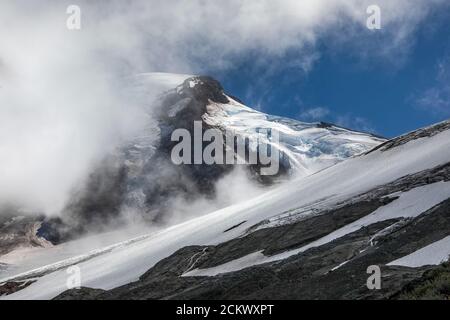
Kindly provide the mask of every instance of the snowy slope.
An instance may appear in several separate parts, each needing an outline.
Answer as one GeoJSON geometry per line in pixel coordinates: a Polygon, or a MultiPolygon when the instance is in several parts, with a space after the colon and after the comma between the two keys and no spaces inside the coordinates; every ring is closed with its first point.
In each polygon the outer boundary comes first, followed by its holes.
{"type": "MultiPolygon", "coordinates": [[[[291,119],[273,116],[257,111],[237,101],[233,98],[225,94],[230,103],[219,103],[210,100],[202,119],[207,125],[230,131],[238,135],[249,138],[250,142],[255,141],[258,136],[262,142],[268,143],[277,148],[289,160],[289,166],[297,176],[306,176],[342,161],[348,158],[367,151],[386,141],[385,139],[366,133],[354,131],[328,124],[320,123],[307,123],[291,119]],[[278,144],[268,141],[266,136],[257,132],[261,129],[268,129],[277,131],[280,135],[280,140],[278,144]]],[[[198,87],[206,86],[201,77],[178,74],[156,73],[145,73],[134,77],[130,83],[133,99],[140,101],[150,101],[172,89],[179,93],[198,87]]],[[[185,106],[189,98],[184,98],[170,106],[168,113],[172,118],[185,106]]],[[[143,132],[142,137],[147,138],[148,134],[143,132]]]]}
{"type": "MultiPolygon", "coordinates": [[[[2,282],[13,279],[38,278],[36,282],[24,289],[3,298],[10,299],[49,299],[66,290],[66,266],[77,263],[82,272],[82,285],[87,287],[109,289],[132,282],[159,261],[183,247],[190,245],[204,245],[220,243],[243,235],[248,228],[264,220],[284,213],[289,210],[310,205],[317,202],[331,207],[342,201],[358,195],[376,187],[413,173],[447,163],[450,158],[450,130],[444,130],[431,136],[414,139],[392,148],[384,150],[380,149],[361,156],[355,157],[312,175],[289,182],[272,191],[243,203],[223,209],[155,233],[119,244],[100,253],[96,251],[51,265],[8,279],[0,280],[2,282]],[[225,233],[224,231],[236,225],[240,225],[225,233]]],[[[359,228],[365,224],[378,219],[388,219],[392,216],[417,215],[431,206],[450,196],[450,188],[448,183],[441,183],[401,195],[398,200],[347,228],[359,228]],[[415,200],[423,203],[413,211],[407,213],[408,204],[403,201],[416,197],[419,193],[426,201],[415,200]]],[[[331,235],[321,242],[327,242],[347,232],[345,228],[337,234],[331,235]]],[[[250,259],[256,263],[261,258],[261,254],[255,253],[250,259]]],[[[248,259],[243,264],[249,266],[248,259]]]]}
{"type": "MultiPolygon", "coordinates": [[[[235,167],[217,165],[205,167],[177,166],[169,160],[171,145],[170,135],[176,128],[189,128],[194,122],[203,120],[205,124],[225,130],[230,130],[240,135],[250,138],[252,147],[257,146],[258,128],[280,132],[281,142],[268,141],[266,136],[260,136],[265,142],[282,151],[281,175],[287,172],[302,176],[306,176],[343,160],[370,149],[384,141],[371,135],[317,123],[310,124],[288,119],[271,116],[254,110],[225,95],[220,84],[212,78],[180,74],[156,73],[145,73],[129,77],[120,91],[131,108],[138,108],[140,120],[136,120],[133,136],[122,142],[114,152],[106,156],[106,161],[93,168],[86,182],[68,203],[73,204],[64,217],[71,215],[69,226],[60,227],[64,233],[74,233],[84,229],[94,230],[99,221],[90,222],[94,216],[100,216],[104,223],[109,223],[108,219],[116,219],[117,212],[130,209],[142,213],[146,221],[169,216],[163,209],[169,207],[174,197],[180,196],[190,199],[215,196],[217,182],[231,171],[235,167]],[[98,191],[94,180],[101,180],[105,187],[98,191]]],[[[5,245],[3,240],[0,255],[23,246],[33,247],[30,241],[20,242],[17,236],[5,245]]],[[[252,174],[258,171],[260,163],[252,167],[245,166],[252,174]]],[[[269,182],[278,181],[276,177],[270,177],[265,180],[269,182]]],[[[220,201],[222,207],[233,202],[220,201]]],[[[59,230],[52,230],[51,234],[59,234],[59,230]]],[[[262,183],[264,179],[254,179],[262,183]]],[[[19,224],[17,229],[25,229],[19,224]]],[[[208,209],[200,213],[208,213],[208,209]]]]}

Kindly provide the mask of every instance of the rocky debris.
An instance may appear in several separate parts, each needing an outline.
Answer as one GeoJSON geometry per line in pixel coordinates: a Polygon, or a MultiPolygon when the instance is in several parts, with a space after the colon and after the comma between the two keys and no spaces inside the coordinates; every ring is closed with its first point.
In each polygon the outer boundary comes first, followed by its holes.
{"type": "Polygon", "coordinates": [[[450,300],[450,263],[444,263],[444,264],[431,270],[426,271],[421,278],[412,281],[408,284],[399,292],[392,297],[393,299],[404,300],[450,300]]]}

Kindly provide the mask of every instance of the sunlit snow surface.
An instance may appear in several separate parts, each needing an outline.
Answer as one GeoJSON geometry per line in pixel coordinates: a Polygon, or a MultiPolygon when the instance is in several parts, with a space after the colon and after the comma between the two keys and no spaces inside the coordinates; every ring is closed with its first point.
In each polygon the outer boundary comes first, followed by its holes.
{"type": "MultiPolygon", "coordinates": [[[[125,242],[123,246],[118,246],[109,251],[86,260],[78,264],[82,272],[82,286],[109,289],[134,281],[160,260],[171,255],[180,248],[190,245],[214,245],[240,236],[250,227],[264,220],[278,215],[289,210],[319,201],[328,203],[330,206],[341,201],[368,191],[376,186],[383,185],[406,175],[447,163],[450,158],[450,131],[445,131],[431,137],[417,139],[385,151],[378,150],[363,156],[353,158],[310,176],[287,183],[272,191],[243,203],[229,207],[169,228],[132,242],[125,242]],[[243,222],[246,222],[228,232],[223,232],[229,228],[243,222]]],[[[66,281],[68,276],[64,268],[43,276],[30,286],[3,299],[49,299],[66,290],[66,281]]],[[[445,196],[450,196],[450,191],[446,183],[427,186],[429,192],[437,192],[432,201],[424,203],[421,208],[425,209],[445,196]]],[[[377,213],[372,213],[372,219],[378,215],[384,219],[389,218],[389,212],[382,209],[377,213]]],[[[397,203],[393,202],[391,206],[402,205],[402,196],[397,203]]],[[[260,258],[256,252],[252,260],[260,258]]],[[[414,194],[405,193],[404,198],[414,194]]],[[[44,266],[42,272],[48,267],[44,266]]],[[[334,236],[329,236],[331,241],[334,236]]]]}

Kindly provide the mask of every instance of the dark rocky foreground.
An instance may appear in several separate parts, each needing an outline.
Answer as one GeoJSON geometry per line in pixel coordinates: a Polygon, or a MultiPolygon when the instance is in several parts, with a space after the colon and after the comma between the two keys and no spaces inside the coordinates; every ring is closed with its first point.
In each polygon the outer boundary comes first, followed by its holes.
{"type": "Polygon", "coordinates": [[[444,238],[450,234],[450,198],[414,219],[396,219],[378,222],[331,242],[285,259],[211,277],[180,277],[188,270],[214,267],[260,250],[267,256],[301,247],[337,229],[354,221],[395,200],[393,193],[410,189],[440,181],[450,181],[450,163],[445,165],[411,175],[377,188],[339,205],[335,208],[318,212],[304,219],[285,225],[256,229],[250,228],[245,236],[214,246],[193,246],[183,248],[157,264],[140,277],[139,281],[108,291],[85,288],[62,293],[57,299],[400,299],[443,298],[448,297],[449,282],[447,265],[416,268],[387,266],[388,263],[444,238]],[[366,285],[368,277],[367,268],[373,264],[381,267],[381,290],[369,290],[366,285]]]}

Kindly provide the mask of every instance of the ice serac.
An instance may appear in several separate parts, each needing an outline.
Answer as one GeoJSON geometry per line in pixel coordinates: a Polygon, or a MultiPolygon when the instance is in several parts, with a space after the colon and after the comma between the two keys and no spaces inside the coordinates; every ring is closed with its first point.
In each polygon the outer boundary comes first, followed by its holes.
{"type": "Polygon", "coordinates": [[[429,248],[438,247],[441,253],[446,253],[450,231],[450,122],[444,122],[389,141],[375,150],[346,160],[308,176],[297,178],[249,201],[225,208],[149,235],[120,243],[113,246],[49,264],[43,263],[38,267],[5,278],[0,281],[13,287],[30,279],[37,280],[24,288],[3,297],[7,299],[46,299],[50,298],[73,299],[91,298],[106,299],[240,299],[290,298],[303,299],[376,299],[396,297],[411,282],[420,280],[426,273],[437,266],[427,265],[416,268],[394,266],[389,263],[405,257],[420,257],[421,265],[429,255],[429,248]],[[83,286],[98,290],[66,291],[66,267],[76,262],[83,272],[83,286]],[[381,266],[383,273],[383,290],[369,290],[366,286],[367,268],[372,265],[381,266]]]}

